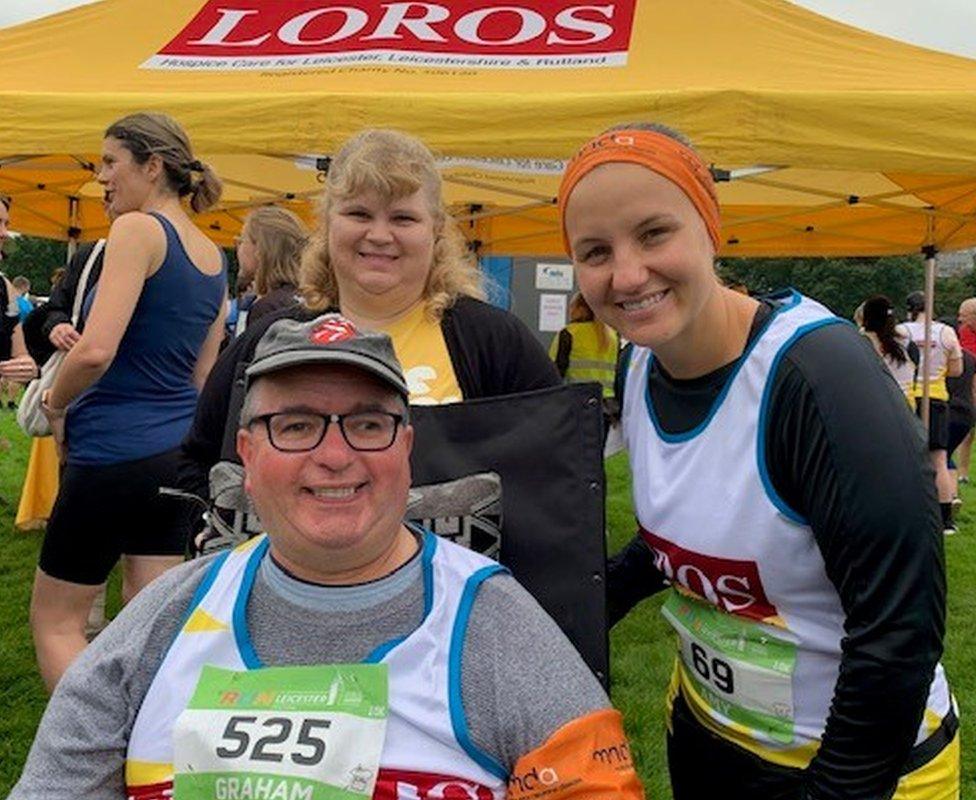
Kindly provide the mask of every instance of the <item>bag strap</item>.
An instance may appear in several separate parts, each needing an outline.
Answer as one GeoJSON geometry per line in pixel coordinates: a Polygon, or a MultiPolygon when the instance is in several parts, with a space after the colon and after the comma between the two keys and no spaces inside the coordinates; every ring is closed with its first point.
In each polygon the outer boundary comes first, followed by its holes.
{"type": "Polygon", "coordinates": [[[74,300],[71,321],[73,327],[77,328],[78,321],[84,297],[87,291],[88,278],[96,260],[104,248],[106,239],[99,239],[95,244],[86,262],[79,279],[74,300]]]}

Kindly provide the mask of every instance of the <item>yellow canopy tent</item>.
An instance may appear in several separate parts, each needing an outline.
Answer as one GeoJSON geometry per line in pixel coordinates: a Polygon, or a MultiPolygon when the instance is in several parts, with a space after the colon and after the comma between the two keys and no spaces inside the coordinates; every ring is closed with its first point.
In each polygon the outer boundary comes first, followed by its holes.
{"type": "Polygon", "coordinates": [[[587,6],[586,0],[431,0],[422,3],[369,0],[104,0],[47,18],[0,31],[0,110],[0,191],[13,195],[14,229],[43,236],[93,238],[106,232],[92,171],[101,133],[116,117],[138,109],[166,110],[186,125],[202,159],[212,161],[228,185],[221,207],[199,219],[218,241],[227,244],[250,206],[273,201],[289,203],[307,215],[321,181],[316,160],[363,126],[392,126],[418,134],[443,156],[451,203],[481,253],[560,253],[552,201],[562,160],[590,135],[621,120],[654,119],[684,130],[729,181],[722,184],[724,255],[918,253],[926,244],[947,250],[976,244],[976,61],[900,42],[832,21],[785,0],[613,0],[587,6]]]}

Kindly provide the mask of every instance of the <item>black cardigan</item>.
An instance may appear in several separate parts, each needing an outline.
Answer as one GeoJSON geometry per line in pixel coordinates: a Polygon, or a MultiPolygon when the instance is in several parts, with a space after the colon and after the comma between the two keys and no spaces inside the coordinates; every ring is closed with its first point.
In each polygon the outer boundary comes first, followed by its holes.
{"type": "MultiPolygon", "coordinates": [[[[452,365],[464,398],[471,399],[517,393],[559,385],[561,381],[546,352],[523,323],[512,314],[473,298],[463,297],[444,313],[440,324],[452,365]]],[[[179,488],[203,498],[208,496],[209,469],[220,460],[239,461],[235,446],[237,423],[243,398],[243,370],[251,360],[258,341],[274,321],[285,318],[308,320],[324,313],[297,305],[261,316],[219,356],[200,395],[193,424],[182,444],[178,476],[179,488]]]]}

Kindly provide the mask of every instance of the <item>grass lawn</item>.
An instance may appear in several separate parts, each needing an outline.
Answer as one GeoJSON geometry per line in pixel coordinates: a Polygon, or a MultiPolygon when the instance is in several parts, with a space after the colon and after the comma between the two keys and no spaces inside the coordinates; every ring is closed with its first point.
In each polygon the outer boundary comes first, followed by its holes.
{"type": "MultiPolygon", "coordinates": [[[[22,533],[12,529],[30,441],[17,429],[12,412],[0,411],[0,621],[0,794],[4,798],[17,778],[47,698],[36,670],[27,616],[31,584],[41,538],[39,533],[22,533]]],[[[651,800],[669,799],[664,748],[663,692],[669,678],[673,653],[672,638],[658,610],[661,601],[654,599],[635,609],[612,633],[612,674],[614,703],[623,711],[636,760],[651,800]]],[[[976,758],[969,748],[976,733],[976,588],[976,491],[965,486],[963,511],[960,517],[960,534],[946,541],[949,582],[949,626],[944,662],[961,707],[963,738],[963,800],[976,800],[976,758]]],[[[625,544],[634,531],[629,492],[629,475],[624,454],[609,461],[608,523],[611,552],[625,544]]],[[[109,609],[118,607],[117,580],[109,595],[109,609]]]]}

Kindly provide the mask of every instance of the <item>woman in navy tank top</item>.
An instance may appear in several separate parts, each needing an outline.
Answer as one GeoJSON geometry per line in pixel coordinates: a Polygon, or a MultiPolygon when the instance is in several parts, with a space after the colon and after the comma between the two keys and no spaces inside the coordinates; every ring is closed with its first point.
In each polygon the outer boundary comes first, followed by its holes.
{"type": "Polygon", "coordinates": [[[182,561],[184,547],[175,521],[180,509],[159,494],[159,487],[174,484],[177,448],[192,420],[198,393],[216,357],[222,334],[226,294],[226,271],[222,252],[198,230],[182,204],[186,196],[193,211],[200,212],[217,202],[222,186],[211,169],[194,158],[186,133],[174,120],[162,114],[142,113],[122,118],[106,130],[99,176],[113,221],[107,241],[102,276],[84,302],[85,333],[68,354],[44,403],[64,465],[59,493],[47,529],[32,594],[31,619],[40,670],[49,690],[86,644],[84,626],[92,601],[120,556],[123,564],[123,600],[127,600],[158,575],[182,561]]]}

